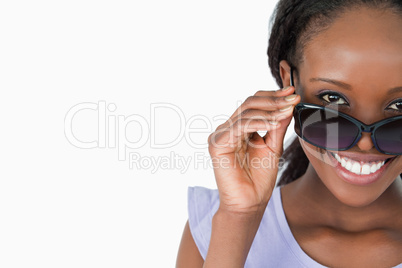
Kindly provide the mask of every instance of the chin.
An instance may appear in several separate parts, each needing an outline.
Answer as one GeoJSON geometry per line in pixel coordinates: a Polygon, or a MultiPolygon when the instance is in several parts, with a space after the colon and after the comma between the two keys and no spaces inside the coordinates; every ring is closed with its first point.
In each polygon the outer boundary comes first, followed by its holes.
{"type": "Polygon", "coordinates": [[[343,204],[350,207],[360,208],[369,206],[370,205],[378,199],[382,192],[370,192],[372,193],[366,192],[357,194],[352,192],[352,193],[348,190],[333,189],[329,189],[334,196],[343,204]]]}

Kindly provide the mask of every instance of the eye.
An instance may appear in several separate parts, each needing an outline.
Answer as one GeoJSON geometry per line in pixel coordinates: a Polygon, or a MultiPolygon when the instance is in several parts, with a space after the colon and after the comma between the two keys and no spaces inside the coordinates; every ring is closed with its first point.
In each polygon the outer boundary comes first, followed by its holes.
{"type": "Polygon", "coordinates": [[[319,94],[318,97],[326,102],[326,103],[340,105],[348,104],[348,102],[340,95],[334,92],[326,92],[319,94]]]}
{"type": "Polygon", "coordinates": [[[402,99],[395,101],[394,103],[390,104],[389,109],[394,110],[397,112],[402,112],[402,99]]]}

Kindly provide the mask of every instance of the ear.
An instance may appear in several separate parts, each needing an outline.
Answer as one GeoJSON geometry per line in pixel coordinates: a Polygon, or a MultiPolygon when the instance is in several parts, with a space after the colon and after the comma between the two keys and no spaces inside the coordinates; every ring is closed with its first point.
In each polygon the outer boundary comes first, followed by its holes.
{"type": "Polygon", "coordinates": [[[279,64],[279,69],[282,82],[284,88],[285,87],[290,86],[290,71],[291,67],[290,66],[286,60],[281,60],[279,64]]]}

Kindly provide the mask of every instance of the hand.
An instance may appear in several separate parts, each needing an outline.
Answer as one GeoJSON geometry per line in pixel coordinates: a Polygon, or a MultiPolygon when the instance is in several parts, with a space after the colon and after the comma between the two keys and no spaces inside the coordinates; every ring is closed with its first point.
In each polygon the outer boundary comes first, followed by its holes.
{"type": "Polygon", "coordinates": [[[208,138],[209,150],[214,168],[214,172],[220,196],[220,210],[239,213],[252,213],[264,210],[272,194],[276,181],[281,156],[283,152],[283,140],[288,126],[291,121],[294,106],[300,101],[300,96],[296,95],[294,99],[289,101],[285,98],[294,92],[294,87],[288,87],[282,90],[274,91],[259,91],[245,101],[226,122],[219,126],[208,138]],[[256,131],[268,131],[263,138],[256,131]]]}

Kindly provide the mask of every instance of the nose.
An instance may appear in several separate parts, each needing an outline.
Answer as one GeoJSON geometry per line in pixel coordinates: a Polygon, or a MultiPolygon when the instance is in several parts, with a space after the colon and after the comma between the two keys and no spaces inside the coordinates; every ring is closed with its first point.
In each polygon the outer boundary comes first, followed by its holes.
{"type": "Polygon", "coordinates": [[[367,132],[362,132],[362,136],[359,141],[358,141],[356,145],[360,148],[361,151],[370,151],[374,146],[374,144],[371,138],[371,133],[367,132]]]}

